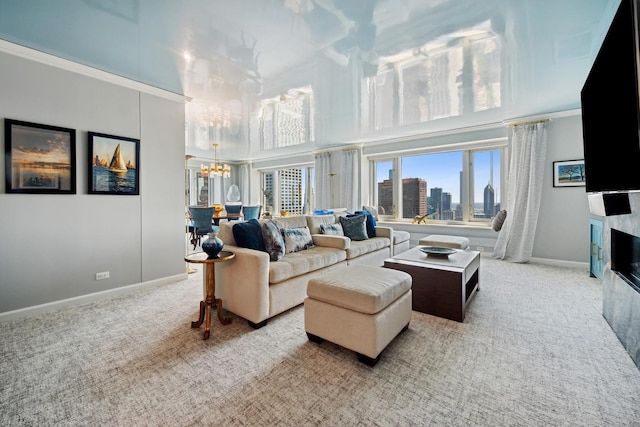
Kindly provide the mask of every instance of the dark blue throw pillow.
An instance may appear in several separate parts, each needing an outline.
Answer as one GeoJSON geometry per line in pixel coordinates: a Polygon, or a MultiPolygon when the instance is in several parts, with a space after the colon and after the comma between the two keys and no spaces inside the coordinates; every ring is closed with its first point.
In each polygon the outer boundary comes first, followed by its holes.
{"type": "Polygon", "coordinates": [[[263,242],[261,226],[257,219],[252,219],[247,221],[234,224],[232,230],[236,244],[240,247],[258,250],[265,251],[265,247],[263,242]]]}
{"type": "Polygon", "coordinates": [[[377,224],[377,223],[374,216],[373,216],[371,212],[364,210],[360,211],[355,211],[355,214],[362,214],[366,215],[367,219],[366,222],[367,234],[369,238],[377,237],[376,236],[375,228],[377,224]]]}

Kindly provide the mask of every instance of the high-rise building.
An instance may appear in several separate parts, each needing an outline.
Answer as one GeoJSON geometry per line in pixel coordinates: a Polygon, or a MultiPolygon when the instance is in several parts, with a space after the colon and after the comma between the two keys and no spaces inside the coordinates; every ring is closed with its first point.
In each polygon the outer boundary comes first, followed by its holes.
{"type": "Polygon", "coordinates": [[[495,191],[490,182],[484,189],[484,193],[483,208],[484,217],[489,218],[493,217],[495,213],[495,191]]]}
{"type": "Polygon", "coordinates": [[[443,192],[442,197],[441,220],[454,220],[454,211],[451,210],[451,201],[452,197],[450,192],[443,192]]]}
{"type": "Polygon", "coordinates": [[[286,210],[291,214],[297,215],[302,214],[303,204],[302,175],[302,170],[297,168],[281,170],[279,176],[280,180],[279,184],[280,190],[280,210],[286,210]]]}
{"type": "Polygon", "coordinates": [[[383,209],[386,214],[391,215],[393,212],[393,180],[390,178],[378,183],[378,204],[379,210],[383,209]]]}
{"type": "Polygon", "coordinates": [[[431,192],[430,196],[428,200],[428,209],[431,214],[432,212],[432,219],[442,219],[442,188],[438,187],[431,188],[431,192]]]}
{"type": "Polygon", "coordinates": [[[403,188],[403,218],[412,218],[417,215],[421,216],[427,214],[427,182],[420,178],[406,178],[402,180],[403,188]]]}

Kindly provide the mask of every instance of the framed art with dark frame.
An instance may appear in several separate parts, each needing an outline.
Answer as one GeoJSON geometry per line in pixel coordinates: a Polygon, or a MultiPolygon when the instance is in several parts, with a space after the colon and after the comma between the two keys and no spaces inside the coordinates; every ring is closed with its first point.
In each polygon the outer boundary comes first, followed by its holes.
{"type": "Polygon", "coordinates": [[[76,189],[76,130],[72,129],[22,121],[5,118],[5,177],[6,193],[54,194],[76,194],[76,189]]]}
{"type": "Polygon", "coordinates": [[[89,194],[134,195],[139,195],[140,139],[130,138],[93,132],[88,132],[89,175],[89,194]]]}
{"type": "Polygon", "coordinates": [[[585,166],[584,159],[579,160],[555,161],[553,163],[553,187],[568,187],[585,186],[585,166]]]}

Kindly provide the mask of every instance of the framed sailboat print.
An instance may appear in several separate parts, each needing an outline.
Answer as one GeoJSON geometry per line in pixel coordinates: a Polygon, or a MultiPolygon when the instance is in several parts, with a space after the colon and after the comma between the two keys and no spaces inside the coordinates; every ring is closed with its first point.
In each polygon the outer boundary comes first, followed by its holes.
{"type": "Polygon", "coordinates": [[[135,195],[139,195],[140,151],[140,139],[110,135],[94,132],[88,132],[89,169],[90,177],[88,194],[135,195]]]}

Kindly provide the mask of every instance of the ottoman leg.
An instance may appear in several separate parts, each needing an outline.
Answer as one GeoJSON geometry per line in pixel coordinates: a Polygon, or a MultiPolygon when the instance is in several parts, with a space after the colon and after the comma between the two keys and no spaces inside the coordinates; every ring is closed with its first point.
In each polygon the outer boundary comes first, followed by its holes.
{"type": "Polygon", "coordinates": [[[362,354],[356,352],[358,360],[359,361],[371,367],[375,366],[378,362],[380,359],[380,354],[374,359],[362,354]]]}
{"type": "Polygon", "coordinates": [[[324,339],[320,337],[313,334],[307,332],[308,339],[313,342],[316,343],[320,344],[321,343],[325,340],[324,339]]]}

